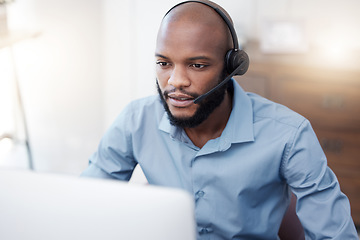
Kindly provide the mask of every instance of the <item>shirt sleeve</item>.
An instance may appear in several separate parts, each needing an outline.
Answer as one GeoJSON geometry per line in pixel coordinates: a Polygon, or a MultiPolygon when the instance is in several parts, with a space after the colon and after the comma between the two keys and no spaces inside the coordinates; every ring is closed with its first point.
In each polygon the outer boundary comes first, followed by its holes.
{"type": "Polygon", "coordinates": [[[82,172],[81,176],[85,177],[108,178],[128,181],[130,179],[135,167],[137,163],[133,156],[131,134],[129,130],[131,127],[129,125],[131,121],[129,105],[117,118],[101,139],[100,143],[96,152],[89,158],[89,166],[82,172]]]}
{"type": "Polygon", "coordinates": [[[304,228],[306,239],[358,239],[357,233],[351,216],[349,199],[341,192],[339,183],[333,171],[327,165],[327,159],[309,122],[305,119],[289,141],[284,154],[283,163],[283,175],[294,194],[297,196],[297,204],[296,208],[297,214],[304,228]]]}

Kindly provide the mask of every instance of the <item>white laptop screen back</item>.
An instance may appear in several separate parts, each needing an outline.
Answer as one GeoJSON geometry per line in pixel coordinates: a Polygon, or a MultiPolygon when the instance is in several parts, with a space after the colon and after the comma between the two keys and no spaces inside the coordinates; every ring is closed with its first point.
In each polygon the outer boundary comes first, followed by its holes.
{"type": "Polygon", "coordinates": [[[103,239],[110,240],[114,239],[135,240],[142,239],[159,240],[195,240],[196,236],[195,232],[194,205],[193,198],[187,193],[180,190],[144,185],[132,184],[116,181],[84,178],[19,171],[0,171],[0,240],[7,240],[65,240],[75,240],[84,239],[88,240],[103,239]]]}

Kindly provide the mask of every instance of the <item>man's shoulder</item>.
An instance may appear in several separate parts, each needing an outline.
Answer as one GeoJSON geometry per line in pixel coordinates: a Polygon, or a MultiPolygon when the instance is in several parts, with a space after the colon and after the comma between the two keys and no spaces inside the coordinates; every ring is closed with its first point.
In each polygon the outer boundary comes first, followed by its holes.
{"type": "Polygon", "coordinates": [[[289,108],[284,105],[275,102],[256,94],[248,92],[247,94],[250,99],[252,103],[253,110],[254,116],[254,122],[258,121],[265,120],[265,119],[274,121],[279,124],[283,124],[291,127],[298,128],[304,121],[308,120],[303,116],[289,108]]]}

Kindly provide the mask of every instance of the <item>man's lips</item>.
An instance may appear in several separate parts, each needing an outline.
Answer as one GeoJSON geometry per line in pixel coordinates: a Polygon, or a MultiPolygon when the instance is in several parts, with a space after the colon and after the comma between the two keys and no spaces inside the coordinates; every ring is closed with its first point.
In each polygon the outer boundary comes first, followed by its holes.
{"type": "Polygon", "coordinates": [[[186,94],[180,93],[169,93],[167,96],[170,104],[175,107],[179,107],[182,108],[190,106],[192,104],[193,104],[194,97],[191,96],[186,94]]]}

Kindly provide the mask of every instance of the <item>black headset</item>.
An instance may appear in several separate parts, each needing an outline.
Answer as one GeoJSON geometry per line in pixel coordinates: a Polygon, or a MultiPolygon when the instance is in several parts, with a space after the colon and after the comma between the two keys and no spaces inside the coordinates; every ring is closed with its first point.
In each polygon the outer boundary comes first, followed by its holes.
{"type": "Polygon", "coordinates": [[[228,27],[230,31],[232,37],[233,43],[234,48],[229,50],[226,54],[225,57],[225,65],[227,72],[233,76],[236,75],[241,75],[245,74],[248,69],[249,65],[249,60],[248,56],[245,51],[239,49],[239,47],[237,35],[232,23],[231,22],[227,16],[218,8],[208,3],[200,1],[186,1],[179,3],[174,6],[166,13],[164,17],[171,11],[178,6],[187,3],[195,2],[196,3],[200,3],[205,5],[213,9],[220,16],[221,16],[224,21],[228,27]],[[241,66],[240,68],[238,67],[241,66]]]}

